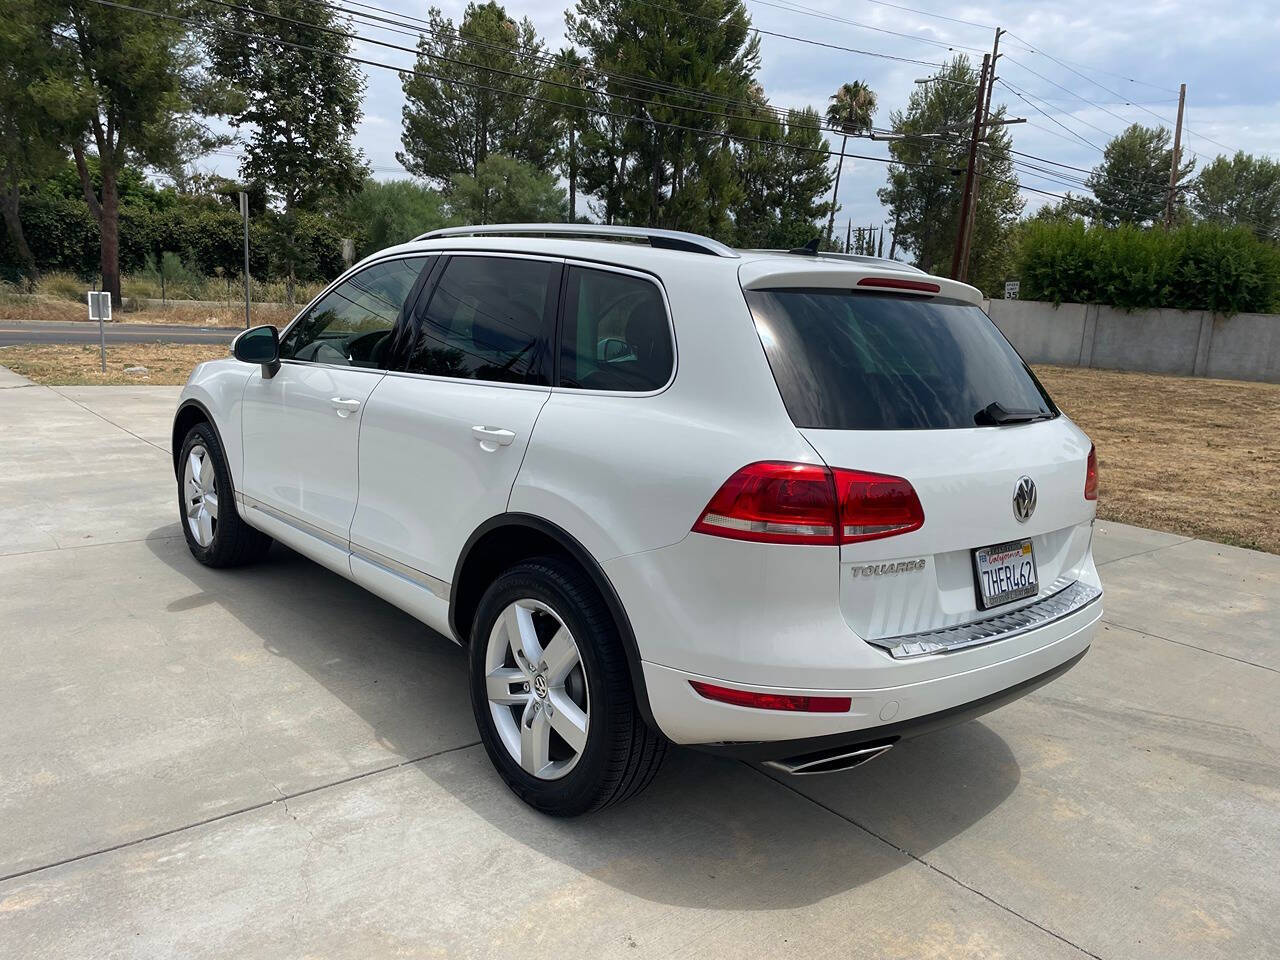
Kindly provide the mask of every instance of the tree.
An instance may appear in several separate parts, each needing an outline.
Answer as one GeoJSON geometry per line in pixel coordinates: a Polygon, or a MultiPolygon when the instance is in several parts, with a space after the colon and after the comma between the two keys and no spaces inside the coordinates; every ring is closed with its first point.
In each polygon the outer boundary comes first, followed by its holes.
{"type": "Polygon", "coordinates": [[[811,108],[787,111],[785,123],[767,108],[759,91],[761,119],[755,127],[746,131],[754,139],[742,141],[736,167],[740,183],[740,199],[734,209],[735,244],[750,248],[795,248],[809,243],[820,231],[819,221],[831,204],[824,199],[830,187],[832,179],[818,113],[811,108]]]}
{"type": "Polygon", "coordinates": [[[358,259],[389,246],[409,241],[414,237],[447,224],[449,220],[444,208],[444,198],[440,192],[408,179],[381,181],[367,180],[361,190],[346,201],[341,209],[341,218],[351,225],[358,239],[356,254],[358,259]]]}
{"type": "Polygon", "coordinates": [[[838,207],[838,192],[848,137],[871,131],[872,120],[877,104],[876,93],[862,80],[843,84],[830,99],[826,114],[828,124],[840,130],[842,134],[841,151],[838,159],[826,234],[828,244],[831,240],[835,213],[838,207]]]}
{"type": "Polygon", "coordinates": [[[100,261],[102,286],[117,304],[120,298],[119,253],[120,249],[118,176],[127,161],[146,167],[164,167],[174,163],[180,150],[204,151],[224,140],[206,130],[197,117],[220,110],[219,90],[200,72],[198,50],[184,22],[173,19],[188,13],[187,0],[138,0],[134,5],[146,12],[109,8],[87,0],[31,0],[31,13],[39,25],[38,56],[50,69],[32,86],[32,95],[54,124],[74,155],[83,195],[100,228],[100,261]],[[90,170],[90,155],[98,157],[99,181],[95,186],[90,170]]]}
{"type": "Polygon", "coordinates": [[[681,16],[671,16],[669,8],[639,0],[578,0],[575,10],[566,14],[567,37],[587,53],[595,70],[606,76],[599,84],[598,105],[613,115],[597,115],[583,138],[583,179],[589,190],[604,197],[604,220],[680,228],[730,238],[734,226],[729,212],[737,201],[738,182],[731,136],[746,121],[736,119],[741,107],[733,105],[747,99],[759,64],[759,45],[741,0],[693,0],[681,7],[681,16]]]}
{"type": "Polygon", "coordinates": [[[1234,157],[1219,156],[1201,171],[1191,190],[1191,202],[1196,219],[1225,226],[1239,225],[1251,229],[1259,239],[1280,242],[1280,163],[1268,158],[1237,152],[1234,157]]]}
{"type": "Polygon", "coordinates": [[[560,105],[557,117],[557,127],[562,138],[558,152],[560,170],[568,183],[568,221],[577,219],[577,190],[579,175],[579,143],[582,133],[587,129],[589,118],[588,110],[594,99],[594,94],[589,85],[592,77],[590,66],[572,47],[566,47],[557,52],[548,78],[556,82],[547,86],[546,95],[560,105]]]}
{"type": "Polygon", "coordinates": [[[243,99],[229,119],[234,129],[250,128],[239,172],[244,180],[263,184],[271,200],[282,208],[281,235],[275,243],[276,252],[287,264],[287,293],[292,303],[295,274],[304,263],[294,255],[301,248],[295,235],[299,212],[322,209],[360,190],[368,171],[362,153],[351,142],[360,117],[364,80],[356,64],[347,58],[351,42],[344,29],[349,23],[327,6],[307,0],[258,0],[253,8],[225,9],[215,13],[207,35],[214,72],[243,99]]]}
{"type": "MultiPolygon", "coordinates": [[[[1091,220],[1110,226],[1126,223],[1142,226],[1152,225],[1163,218],[1168,193],[1172,154],[1169,131],[1162,127],[1150,128],[1135,123],[1107,144],[1102,161],[1091,173],[1087,184],[1095,199],[1086,205],[1091,220]]],[[[1195,163],[1192,159],[1179,167],[1178,178],[1179,183],[1192,172],[1195,163]]]]}
{"type": "MultiPolygon", "coordinates": [[[[934,82],[920,85],[911,93],[906,110],[891,113],[892,130],[903,137],[892,142],[889,149],[895,163],[889,165],[888,185],[877,194],[893,215],[895,224],[891,257],[900,248],[912,253],[916,264],[931,272],[946,272],[951,262],[958,225],[969,139],[955,132],[971,130],[976,106],[978,71],[961,55],[948,62],[934,77],[934,82]]],[[[975,285],[990,290],[1000,281],[1010,259],[1009,233],[1023,206],[1010,156],[1011,138],[1004,126],[991,126],[983,140],[984,169],[974,228],[970,277],[975,285]]],[[[992,119],[1003,119],[1006,110],[1003,105],[992,110],[992,119]]]]}
{"type": "Polygon", "coordinates": [[[541,169],[548,169],[555,143],[555,107],[544,99],[537,60],[545,51],[528,17],[517,24],[499,3],[468,3],[458,30],[435,6],[428,11],[428,28],[419,38],[415,73],[403,76],[402,83],[406,101],[402,114],[403,149],[396,158],[412,173],[448,189],[456,172],[474,176],[480,163],[492,153],[502,153],[541,169]]]}
{"type": "Polygon", "coordinates": [[[453,217],[461,222],[472,224],[526,222],[554,222],[563,220],[567,209],[565,192],[558,184],[554,175],[502,154],[492,154],[478,164],[475,175],[458,173],[454,175],[448,197],[448,207],[453,217]]]}

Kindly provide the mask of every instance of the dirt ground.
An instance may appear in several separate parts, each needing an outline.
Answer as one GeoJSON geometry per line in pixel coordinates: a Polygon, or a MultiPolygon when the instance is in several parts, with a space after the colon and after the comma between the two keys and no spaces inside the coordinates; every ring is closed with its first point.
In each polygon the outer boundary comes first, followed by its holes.
{"type": "MultiPolygon", "coordinates": [[[[166,306],[151,306],[136,310],[118,308],[113,311],[111,323],[169,324],[191,326],[243,328],[245,321],[243,303],[225,307],[172,301],[166,306]]],[[[19,298],[0,298],[0,319],[16,321],[83,321],[88,319],[86,304],[51,297],[19,298]]],[[[293,309],[283,306],[254,304],[251,308],[251,321],[254,325],[272,323],[282,327],[290,321],[303,304],[293,309]]]]}
{"type": "Polygon", "coordinates": [[[111,344],[107,350],[107,373],[101,373],[99,345],[27,345],[0,347],[0,364],[38,383],[56,385],[153,384],[184,384],[194,366],[201,362],[228,356],[229,350],[226,344],[111,344]],[[125,373],[125,368],[145,366],[147,373],[125,373]]]}
{"type": "Polygon", "coordinates": [[[1280,554],[1280,385],[1038,365],[1035,370],[1060,407],[1091,436],[1098,450],[1100,481],[1099,515],[1105,518],[1280,554]]]}
{"type": "MultiPolygon", "coordinates": [[[[1187,378],[1075,368],[1037,366],[1036,371],[1061,408],[1091,436],[1097,446],[1100,472],[1099,515],[1105,518],[1280,554],[1280,385],[1187,378]]],[[[100,373],[97,345],[0,347],[0,364],[43,384],[183,384],[196,363],[228,355],[224,345],[120,344],[108,348],[108,373],[100,373]],[[147,374],[125,374],[125,367],[147,366],[147,374]]]]}

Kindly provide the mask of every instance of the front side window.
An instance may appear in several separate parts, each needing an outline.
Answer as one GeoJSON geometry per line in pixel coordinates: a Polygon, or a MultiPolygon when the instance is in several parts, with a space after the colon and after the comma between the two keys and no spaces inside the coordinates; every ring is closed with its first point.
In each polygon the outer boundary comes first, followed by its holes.
{"type": "Polygon", "coordinates": [[[778,387],[792,421],[799,427],[842,430],[895,430],[959,428],[992,425],[992,408],[1028,418],[1054,418],[1058,411],[1031,371],[979,307],[958,300],[830,289],[746,290],[747,301],[778,387]]]}
{"type": "Polygon", "coordinates": [[[612,391],[648,391],[662,388],[670,378],[675,360],[665,304],[658,288],[653,282],[633,275],[572,266],[568,276],[561,346],[559,386],[612,391]]]}
{"type": "Polygon", "coordinates": [[[388,359],[392,333],[406,300],[429,258],[414,257],[378,262],[353,275],[331,290],[294,325],[281,343],[281,359],[372,368],[382,368],[388,359]]]}
{"type": "Polygon", "coordinates": [[[499,382],[546,385],[550,384],[550,349],[561,270],[561,263],[517,258],[469,256],[455,256],[450,260],[432,294],[405,370],[412,373],[499,382]]]}

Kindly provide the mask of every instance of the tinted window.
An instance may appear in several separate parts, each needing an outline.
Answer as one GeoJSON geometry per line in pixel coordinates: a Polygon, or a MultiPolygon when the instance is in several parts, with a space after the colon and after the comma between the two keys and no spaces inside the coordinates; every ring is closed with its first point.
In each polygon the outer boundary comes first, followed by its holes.
{"type": "Polygon", "coordinates": [[[390,344],[390,335],[406,299],[428,259],[418,257],[392,260],[376,263],[352,276],[325,295],[293,326],[281,344],[281,357],[293,360],[376,368],[383,366],[390,344]]]}
{"type": "Polygon", "coordinates": [[[561,265],[544,261],[510,258],[459,256],[450,260],[428,303],[406,370],[416,373],[492,381],[549,384],[549,350],[561,265]]]}
{"type": "Polygon", "coordinates": [[[561,386],[620,391],[645,391],[660,388],[670,379],[673,363],[672,339],[664,302],[655,283],[632,275],[575,267],[570,269],[566,293],[559,382],[561,386]]]}
{"type": "Polygon", "coordinates": [[[1030,410],[1056,416],[1052,402],[1021,359],[979,307],[959,301],[821,290],[747,291],[747,298],[777,384],[793,422],[800,427],[839,429],[927,429],[972,427],[983,421],[978,413],[995,401],[1011,412],[1030,410]]]}

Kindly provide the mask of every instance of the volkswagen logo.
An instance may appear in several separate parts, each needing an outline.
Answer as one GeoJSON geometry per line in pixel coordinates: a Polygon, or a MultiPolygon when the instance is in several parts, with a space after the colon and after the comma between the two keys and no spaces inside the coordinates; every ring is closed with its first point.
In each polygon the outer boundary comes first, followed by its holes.
{"type": "Polygon", "coordinates": [[[542,674],[536,674],[533,679],[533,688],[534,692],[538,698],[546,698],[548,691],[547,681],[542,674]]]}
{"type": "Polygon", "coordinates": [[[1012,502],[1014,515],[1021,524],[1028,521],[1035,511],[1037,500],[1037,493],[1035,483],[1028,476],[1022,476],[1016,483],[1012,502]]]}

